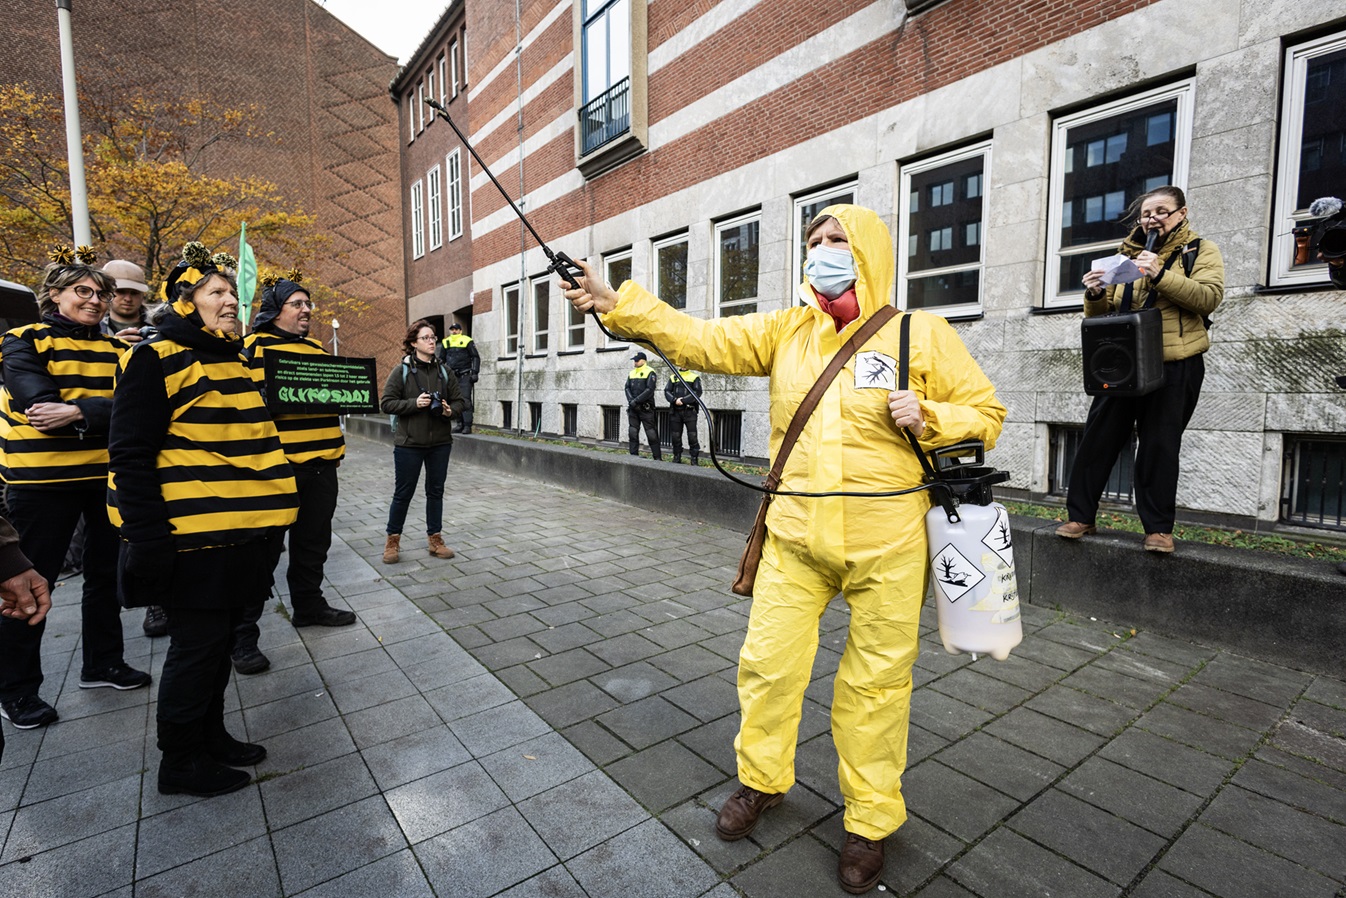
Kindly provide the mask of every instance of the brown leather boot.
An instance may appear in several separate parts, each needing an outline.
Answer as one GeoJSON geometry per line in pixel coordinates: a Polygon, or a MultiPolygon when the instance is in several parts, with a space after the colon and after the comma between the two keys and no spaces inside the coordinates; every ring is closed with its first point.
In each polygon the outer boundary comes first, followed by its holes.
{"type": "Polygon", "coordinates": [[[735,793],[726,800],[719,813],[716,824],[716,833],[723,841],[734,841],[744,838],[754,830],[763,812],[781,803],[784,797],[784,793],[764,793],[742,785],[735,793]]]}
{"type": "Polygon", "coordinates": [[[400,557],[400,534],[389,534],[386,538],[385,547],[382,558],[383,563],[390,564],[398,562],[400,557]]]}
{"type": "Polygon", "coordinates": [[[428,540],[429,554],[435,557],[449,559],[455,557],[455,553],[453,549],[446,546],[440,533],[429,535],[428,540]]]}
{"type": "Polygon", "coordinates": [[[845,843],[839,857],[838,874],[840,884],[845,891],[852,894],[862,894],[871,890],[878,882],[883,870],[884,862],[884,849],[883,840],[872,841],[847,831],[845,843]]]}

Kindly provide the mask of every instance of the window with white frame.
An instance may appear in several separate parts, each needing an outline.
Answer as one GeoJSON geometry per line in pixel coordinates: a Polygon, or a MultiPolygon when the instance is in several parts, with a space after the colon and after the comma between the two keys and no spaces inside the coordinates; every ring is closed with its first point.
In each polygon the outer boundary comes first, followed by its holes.
{"type": "Polygon", "coordinates": [[[423,131],[425,126],[425,86],[423,81],[418,84],[417,91],[418,100],[417,105],[417,120],[418,124],[417,131],[423,131]]]}
{"type": "Polygon", "coordinates": [[[587,313],[577,309],[570,303],[566,301],[565,306],[567,310],[566,341],[566,348],[570,350],[583,349],[585,344],[585,328],[587,313]]]}
{"type": "Polygon", "coordinates": [[[506,355],[512,356],[519,352],[520,299],[520,287],[517,283],[502,288],[502,302],[505,318],[506,348],[506,355]]]}
{"type": "Polygon", "coordinates": [[[582,135],[581,156],[628,131],[630,126],[630,84],[632,53],[631,40],[631,0],[582,0],[582,27],[583,105],[580,115],[582,135]]]}
{"type": "Polygon", "coordinates": [[[685,309],[687,296],[688,249],[688,235],[685,233],[652,242],[654,263],[651,281],[651,289],[654,295],[675,309],[685,309]]]}
{"type": "Polygon", "coordinates": [[[1053,125],[1045,306],[1073,306],[1082,302],[1084,289],[1081,282],[1093,259],[1112,254],[1134,223],[1121,220],[1124,212],[1139,195],[1168,184],[1186,188],[1192,125],[1193,83],[1190,79],[1059,118],[1053,125]]]}
{"type": "Polygon", "coordinates": [[[760,227],[760,210],[716,223],[714,231],[714,266],[713,281],[715,285],[716,313],[719,317],[757,312],[760,227]]]}
{"type": "Polygon", "coordinates": [[[1309,207],[1314,199],[1327,196],[1346,198],[1346,127],[1340,110],[1346,109],[1346,33],[1341,32],[1288,48],[1286,52],[1275,204],[1276,218],[1273,230],[1271,285],[1289,285],[1327,283],[1327,268],[1310,245],[1298,249],[1291,229],[1310,220],[1309,207]]]}
{"type": "Polygon", "coordinates": [[[791,270],[792,286],[803,281],[802,269],[807,256],[804,236],[809,224],[828,205],[851,204],[855,202],[857,184],[854,180],[846,183],[809,193],[795,198],[793,203],[794,209],[793,221],[791,270]]]}
{"type": "Polygon", "coordinates": [[[446,158],[447,197],[448,203],[448,223],[449,239],[453,240],[461,236],[463,232],[462,188],[461,165],[461,154],[459,149],[455,148],[446,158]]]}
{"type": "Polygon", "coordinates": [[[429,235],[429,247],[432,251],[441,247],[443,243],[442,228],[442,211],[440,179],[441,175],[440,165],[436,164],[427,172],[427,192],[429,235]]]}
{"type": "MultiPolygon", "coordinates": [[[[603,269],[606,282],[615,288],[631,278],[633,267],[632,259],[633,255],[630,248],[605,255],[603,259],[603,269]]],[[[618,346],[625,345],[624,341],[607,338],[606,345],[618,346]]]]}
{"type": "Polygon", "coordinates": [[[551,281],[549,277],[544,277],[534,280],[532,284],[533,302],[532,308],[533,316],[533,333],[531,345],[531,353],[546,353],[549,348],[549,314],[551,290],[551,281]]]}
{"type": "Polygon", "coordinates": [[[440,92],[439,101],[441,105],[445,104],[447,99],[446,94],[446,58],[443,53],[438,57],[437,64],[437,69],[439,77],[440,92]]]}
{"type": "Polygon", "coordinates": [[[423,194],[423,186],[422,181],[418,180],[411,185],[410,195],[412,254],[415,259],[421,258],[425,254],[424,235],[423,194]]]}
{"type": "Polygon", "coordinates": [[[468,83],[468,77],[466,43],[466,30],[465,28],[460,32],[459,45],[459,53],[461,57],[460,76],[461,74],[461,86],[465,89],[468,83]]]}
{"type": "Polygon", "coordinates": [[[407,113],[409,134],[408,135],[408,143],[414,142],[416,134],[416,125],[414,96],[408,94],[407,103],[407,113]]]}
{"type": "Polygon", "coordinates": [[[951,317],[981,314],[982,310],[982,276],[984,261],[983,224],[987,218],[985,186],[989,172],[990,142],[982,142],[902,167],[899,195],[905,197],[900,218],[897,245],[906,249],[898,254],[898,307],[905,309],[919,309],[951,317]]]}
{"type": "MultiPolygon", "coordinates": [[[[431,100],[435,99],[435,69],[433,65],[426,73],[426,97],[431,100]]],[[[434,120],[434,113],[430,109],[427,124],[432,124],[434,120]]]]}
{"type": "Polygon", "coordinates": [[[450,81],[450,97],[457,97],[459,88],[459,65],[458,44],[456,40],[450,42],[449,47],[449,54],[451,62],[450,81]]]}

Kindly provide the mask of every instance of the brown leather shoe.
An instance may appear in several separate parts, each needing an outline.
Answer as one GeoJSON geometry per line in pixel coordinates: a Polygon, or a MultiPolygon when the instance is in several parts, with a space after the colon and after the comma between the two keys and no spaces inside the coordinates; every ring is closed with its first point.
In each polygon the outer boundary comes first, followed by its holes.
{"type": "Polygon", "coordinates": [[[1073,521],[1069,521],[1058,528],[1055,532],[1058,537],[1069,539],[1078,539],[1086,535],[1095,534],[1097,529],[1095,525],[1082,523],[1073,521]]]}
{"type": "Polygon", "coordinates": [[[852,894],[862,894],[868,892],[878,883],[884,868],[884,848],[883,841],[872,841],[847,831],[846,840],[839,857],[838,874],[840,884],[845,891],[852,894]]]}
{"type": "Polygon", "coordinates": [[[428,544],[429,554],[439,558],[450,559],[455,557],[455,553],[453,549],[446,546],[440,533],[428,535],[428,544]]]}
{"type": "Polygon", "coordinates": [[[382,558],[383,563],[390,564],[398,562],[400,557],[400,534],[389,534],[386,538],[385,547],[382,558]]]}
{"type": "Polygon", "coordinates": [[[1167,533],[1152,533],[1145,536],[1143,542],[1143,547],[1146,551],[1169,554],[1174,552],[1175,544],[1172,535],[1167,533]]]}
{"type": "Polygon", "coordinates": [[[783,801],[784,793],[764,793],[742,785],[735,793],[726,800],[719,813],[716,824],[716,832],[719,838],[726,841],[735,841],[748,836],[755,828],[763,812],[778,805],[783,801]]]}

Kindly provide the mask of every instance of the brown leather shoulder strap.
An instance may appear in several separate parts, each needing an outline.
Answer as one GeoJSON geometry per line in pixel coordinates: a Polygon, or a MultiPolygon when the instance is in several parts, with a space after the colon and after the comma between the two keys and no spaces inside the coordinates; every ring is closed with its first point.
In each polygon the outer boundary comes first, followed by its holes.
{"type": "Polygon", "coordinates": [[[834,356],[797,409],[783,439],[774,463],[766,480],[766,487],[774,490],[779,484],[785,463],[812,412],[831,383],[855,353],[890,320],[898,314],[896,307],[885,305],[861,326],[834,356]]]}

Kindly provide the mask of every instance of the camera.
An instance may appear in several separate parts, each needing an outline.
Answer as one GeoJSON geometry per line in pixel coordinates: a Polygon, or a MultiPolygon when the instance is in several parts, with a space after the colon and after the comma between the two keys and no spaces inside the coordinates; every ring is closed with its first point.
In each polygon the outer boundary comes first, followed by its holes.
{"type": "Polygon", "coordinates": [[[443,404],[441,393],[436,391],[430,393],[431,399],[429,407],[429,411],[434,414],[442,414],[443,404]]]}
{"type": "Polygon", "coordinates": [[[1319,255],[1328,262],[1346,259],[1346,210],[1341,199],[1334,197],[1321,197],[1310,205],[1311,220],[1293,229],[1296,246],[1295,265],[1313,263],[1319,255]]]}

